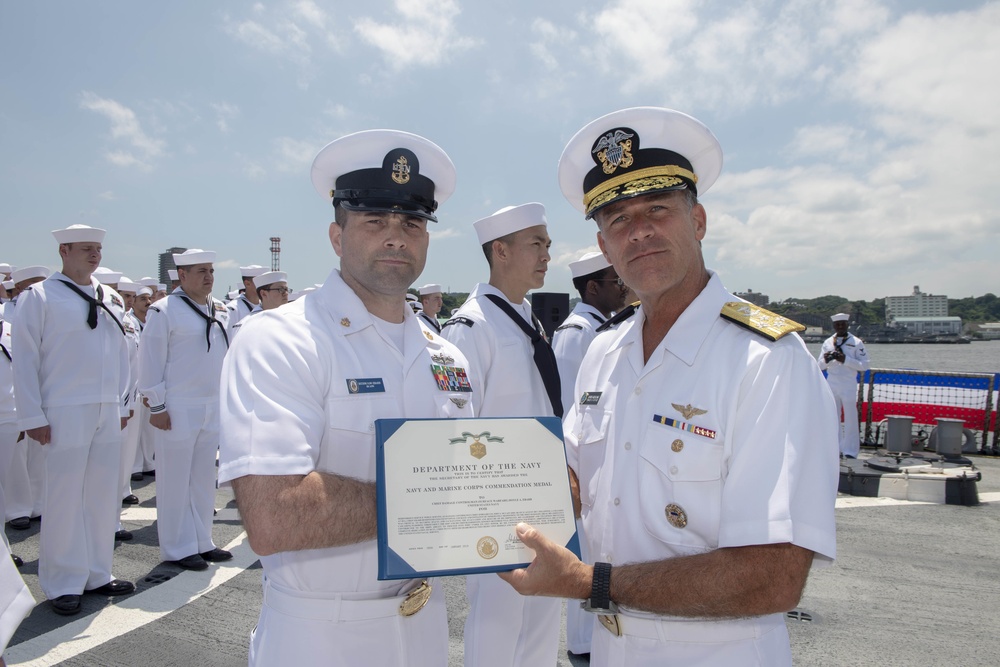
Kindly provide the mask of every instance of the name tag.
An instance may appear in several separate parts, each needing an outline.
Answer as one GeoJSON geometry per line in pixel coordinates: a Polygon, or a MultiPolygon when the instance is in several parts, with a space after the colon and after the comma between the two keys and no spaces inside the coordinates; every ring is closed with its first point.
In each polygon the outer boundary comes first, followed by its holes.
{"type": "Polygon", "coordinates": [[[581,397],[580,401],[580,405],[594,405],[598,404],[602,395],[602,392],[585,392],[581,397]]]}
{"type": "Polygon", "coordinates": [[[350,394],[376,393],[385,393],[384,383],[382,378],[358,378],[356,379],[347,379],[347,384],[348,390],[350,394]]]}

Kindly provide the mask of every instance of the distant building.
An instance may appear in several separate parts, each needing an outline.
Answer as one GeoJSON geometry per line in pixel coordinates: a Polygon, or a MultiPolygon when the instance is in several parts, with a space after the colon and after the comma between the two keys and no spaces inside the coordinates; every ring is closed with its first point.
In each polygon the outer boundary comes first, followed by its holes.
{"type": "Polygon", "coordinates": [[[995,340],[996,339],[1000,339],[1000,322],[993,322],[989,323],[982,323],[978,325],[972,325],[979,334],[985,339],[995,340]]]}
{"type": "Polygon", "coordinates": [[[736,296],[756,305],[763,307],[769,305],[769,296],[764,294],[753,292],[753,289],[749,289],[745,292],[739,292],[735,293],[736,296]]]}
{"type": "Polygon", "coordinates": [[[900,318],[939,318],[948,316],[948,299],[946,295],[935,295],[923,293],[919,290],[919,286],[915,286],[912,294],[908,296],[889,296],[885,298],[885,310],[886,324],[891,325],[899,322],[900,318]]]}
{"type": "Polygon", "coordinates": [[[951,335],[960,335],[962,330],[962,321],[960,317],[954,316],[941,316],[937,317],[895,317],[895,323],[898,327],[906,330],[908,334],[916,336],[951,335]]]}
{"type": "Polygon", "coordinates": [[[168,286],[168,291],[172,281],[169,278],[168,270],[177,269],[173,259],[173,254],[180,254],[186,251],[188,248],[175,247],[167,248],[167,251],[159,254],[158,278],[159,282],[168,286]]]}

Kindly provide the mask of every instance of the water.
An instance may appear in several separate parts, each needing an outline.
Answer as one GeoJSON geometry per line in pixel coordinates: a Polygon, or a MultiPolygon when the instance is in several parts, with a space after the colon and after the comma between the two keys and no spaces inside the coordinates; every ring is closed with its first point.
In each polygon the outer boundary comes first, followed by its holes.
{"type": "MultiPolygon", "coordinates": [[[[981,373],[1000,373],[1000,339],[990,341],[976,341],[966,344],[865,344],[873,368],[905,369],[981,373]]],[[[808,348],[815,358],[821,347],[821,343],[807,343],[808,348]]]]}

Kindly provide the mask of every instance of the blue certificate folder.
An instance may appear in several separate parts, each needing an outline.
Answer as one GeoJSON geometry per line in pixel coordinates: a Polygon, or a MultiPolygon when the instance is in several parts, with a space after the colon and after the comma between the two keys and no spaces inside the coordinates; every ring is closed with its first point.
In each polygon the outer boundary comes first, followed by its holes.
{"type": "Polygon", "coordinates": [[[519,418],[421,419],[375,419],[376,452],[378,580],[386,580],[485,573],[511,570],[527,566],[534,555],[514,537],[514,525],[523,519],[547,536],[561,542],[579,558],[580,548],[572,508],[561,421],[555,417],[519,418]],[[450,496],[440,492],[458,488],[496,488],[501,497],[481,501],[493,510],[499,506],[512,508],[489,519],[493,527],[481,529],[465,524],[453,529],[455,522],[476,521],[485,517],[471,513],[469,507],[480,501],[467,499],[488,497],[465,491],[450,496]],[[479,469],[449,477],[404,477],[419,469],[410,462],[418,459],[429,464],[424,470],[479,469]],[[412,526],[444,521],[450,527],[439,534],[421,529],[417,537],[402,536],[403,521],[412,526]],[[533,472],[502,471],[484,472],[487,467],[544,467],[527,459],[542,459],[548,478],[532,478],[533,472]],[[539,508],[533,503],[535,486],[550,487],[545,498],[558,498],[558,508],[539,508]],[[451,479],[431,488],[394,488],[401,486],[419,486],[424,479],[451,479]],[[533,521],[542,517],[556,517],[549,526],[533,521]],[[421,503],[436,506],[425,519],[421,503]],[[521,432],[534,433],[543,437],[517,438],[521,432]],[[395,480],[387,495],[386,479],[395,480]],[[511,525],[498,525],[509,517],[511,525]],[[387,442],[390,468],[387,475],[387,442]],[[530,487],[523,491],[506,487],[530,487]],[[509,495],[529,495],[525,498],[513,498],[509,495]],[[565,479],[555,472],[560,466],[565,479]],[[390,519],[395,528],[390,536],[390,519]],[[461,537],[473,533],[471,540],[461,537]],[[565,480],[565,493],[560,488],[565,480]]]}

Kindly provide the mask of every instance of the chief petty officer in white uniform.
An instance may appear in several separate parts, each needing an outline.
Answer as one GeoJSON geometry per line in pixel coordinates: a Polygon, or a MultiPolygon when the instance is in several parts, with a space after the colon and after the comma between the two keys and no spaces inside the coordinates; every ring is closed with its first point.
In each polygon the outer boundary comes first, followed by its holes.
{"type": "Polygon", "coordinates": [[[223,433],[219,480],[232,485],[252,549],[261,556],[264,573],[263,607],[250,643],[250,665],[348,665],[441,666],[448,661],[448,629],[442,589],[437,582],[416,580],[377,581],[374,420],[381,418],[471,417],[476,379],[467,375],[465,358],[452,344],[421,326],[405,300],[406,291],[425,266],[428,243],[427,221],[436,221],[435,210],[455,189],[455,168],[443,150],[423,137],[392,130],[372,130],[344,136],[320,150],[311,168],[314,186],[336,209],[328,235],[341,264],[318,289],[286,306],[249,317],[226,359],[222,384],[223,433]],[[455,382],[437,381],[435,372],[453,375],[455,382]]]}
{"type": "MultiPolygon", "coordinates": [[[[559,379],[554,356],[526,297],[528,290],[542,287],[550,258],[545,208],[539,202],[505,208],[473,224],[490,268],[490,282],[477,284],[459,311],[444,326],[443,335],[460,348],[469,360],[473,376],[481,380],[482,391],[473,398],[477,417],[562,416],[559,379]],[[535,360],[535,344],[551,359],[550,376],[543,376],[535,360]]],[[[526,597],[517,594],[493,574],[467,576],[466,582],[469,610],[464,632],[465,664],[471,667],[554,664],[558,650],[561,600],[526,597]]]]}
{"type": "Polygon", "coordinates": [[[839,441],[840,451],[845,457],[856,458],[860,451],[860,437],[857,405],[859,384],[857,374],[869,370],[870,360],[862,341],[848,331],[849,315],[844,313],[837,313],[831,317],[835,331],[833,335],[824,341],[817,359],[821,370],[827,370],[827,379],[836,401],[835,413],[839,421],[843,417],[839,431],[839,441]]]}
{"type": "Polygon", "coordinates": [[[114,578],[111,573],[115,529],[120,501],[118,471],[125,419],[129,411],[124,402],[129,388],[128,349],[122,325],[125,304],[114,290],[100,285],[91,275],[100,263],[105,230],[76,225],[52,232],[58,243],[63,269],[19,295],[12,335],[14,367],[14,388],[19,428],[46,449],[43,515],[39,549],[39,582],[55,612],[66,616],[80,612],[82,592],[119,595],[133,592],[134,584],[114,578]]]}
{"type": "Polygon", "coordinates": [[[634,315],[595,339],[583,362],[565,425],[571,467],[578,476],[583,523],[595,565],[585,564],[523,523],[517,533],[537,554],[532,566],[501,575],[524,593],[584,598],[602,621],[593,634],[591,665],[789,665],[792,658],[783,614],[797,604],[812,565],[829,564],[835,556],[834,502],[837,488],[838,464],[832,398],[812,357],[797,335],[785,335],[800,326],[735,298],[705,266],[701,251],[708,216],[696,197],[709,189],[721,170],[722,154],[716,138],[701,122],[674,110],[646,107],[615,112],[584,127],[565,148],[558,172],[563,193],[580,211],[597,221],[599,246],[642,303],[634,315]]]}
{"type": "Polygon", "coordinates": [[[219,445],[219,384],[223,360],[229,345],[229,312],[223,303],[211,296],[216,252],[191,249],[172,256],[179,272],[180,286],[168,296],[149,308],[139,350],[139,390],[149,403],[149,422],[153,426],[156,473],[157,526],[161,557],[186,569],[205,570],[211,562],[230,560],[232,553],[216,547],[212,539],[217,453],[219,445]]]}

